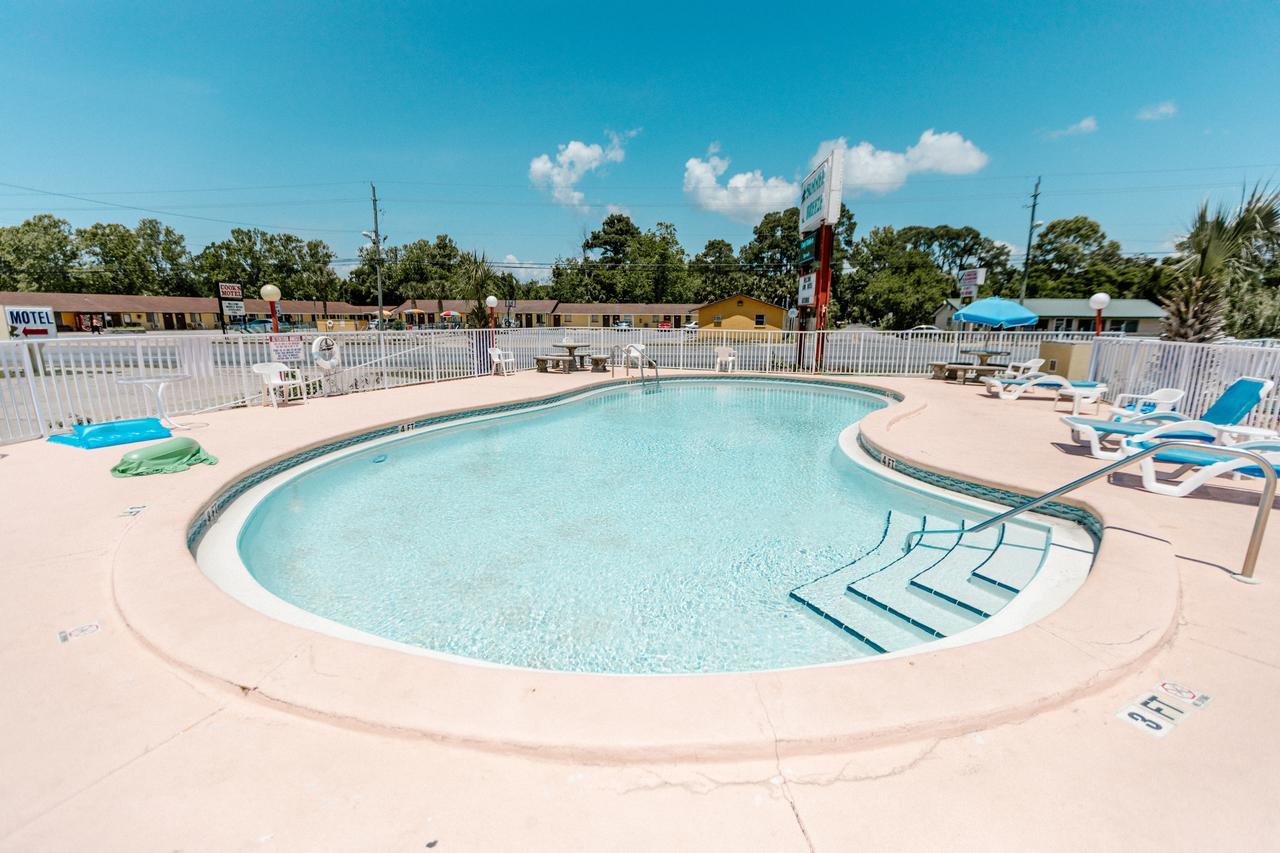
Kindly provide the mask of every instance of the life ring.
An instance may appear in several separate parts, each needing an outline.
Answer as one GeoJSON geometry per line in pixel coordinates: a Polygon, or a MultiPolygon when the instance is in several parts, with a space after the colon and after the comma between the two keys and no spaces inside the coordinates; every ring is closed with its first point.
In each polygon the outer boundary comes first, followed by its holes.
{"type": "Polygon", "coordinates": [[[334,338],[323,335],[314,339],[311,348],[314,364],[325,371],[334,371],[340,366],[340,354],[338,342],[334,338]]]}

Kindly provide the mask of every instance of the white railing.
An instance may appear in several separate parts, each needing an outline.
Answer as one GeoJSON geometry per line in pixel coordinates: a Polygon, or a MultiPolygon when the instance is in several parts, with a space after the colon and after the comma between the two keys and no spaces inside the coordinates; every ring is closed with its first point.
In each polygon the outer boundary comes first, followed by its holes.
{"type": "MultiPolygon", "coordinates": [[[[154,411],[149,392],[135,384],[119,384],[119,379],[179,373],[188,378],[167,386],[165,407],[170,414],[186,415],[259,402],[262,389],[250,366],[271,359],[268,335],[189,333],[185,334],[58,338],[44,341],[0,341],[0,445],[67,431],[75,424],[148,416],[154,411]]],[[[1090,339],[1087,333],[1027,332],[882,332],[871,330],[817,332],[576,328],[498,329],[497,346],[513,352],[518,369],[533,369],[536,355],[553,352],[552,343],[565,339],[589,343],[596,353],[609,353],[614,345],[640,344],[662,370],[712,370],[718,346],[734,349],[740,371],[882,375],[924,375],[931,361],[950,361],[969,348],[1007,350],[1014,361],[1035,357],[1043,340],[1090,339]],[[818,338],[822,337],[822,362],[814,361],[818,338]]],[[[423,330],[399,332],[330,332],[339,345],[341,368],[328,375],[314,364],[309,345],[319,332],[302,332],[306,345],[298,367],[320,393],[351,393],[489,374],[490,330],[423,330]]]]}
{"type": "MultiPolygon", "coordinates": [[[[1161,388],[1179,388],[1187,393],[1177,410],[1192,417],[1202,414],[1234,380],[1242,376],[1251,376],[1275,380],[1280,379],[1280,346],[1267,346],[1259,342],[1218,344],[1201,344],[1142,339],[1112,339],[1100,340],[1094,347],[1091,365],[1091,378],[1109,386],[1105,397],[1110,400],[1123,393],[1142,394],[1161,388]]],[[[1274,392],[1251,413],[1247,423],[1257,426],[1274,427],[1280,416],[1280,395],[1274,392]]]]}

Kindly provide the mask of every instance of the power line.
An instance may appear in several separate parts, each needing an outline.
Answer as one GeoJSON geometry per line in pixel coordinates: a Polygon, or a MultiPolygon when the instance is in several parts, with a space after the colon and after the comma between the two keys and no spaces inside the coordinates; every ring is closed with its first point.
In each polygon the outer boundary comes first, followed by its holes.
{"type": "Polygon", "coordinates": [[[279,231],[297,231],[351,234],[348,229],[311,228],[262,224],[223,219],[123,204],[114,203],[67,193],[62,193],[0,181],[0,185],[56,197],[66,198],[87,203],[103,205],[110,208],[130,210],[164,216],[171,216],[217,223],[279,231]]]}

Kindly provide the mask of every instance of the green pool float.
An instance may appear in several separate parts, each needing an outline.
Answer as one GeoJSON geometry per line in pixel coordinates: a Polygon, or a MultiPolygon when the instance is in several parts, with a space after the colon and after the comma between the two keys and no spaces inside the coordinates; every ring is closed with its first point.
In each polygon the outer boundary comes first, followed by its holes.
{"type": "Polygon", "coordinates": [[[217,464],[217,458],[209,454],[193,439],[186,437],[177,437],[163,442],[129,451],[111,470],[113,476],[118,477],[141,476],[164,473],[174,473],[186,470],[196,464],[217,464]]]}

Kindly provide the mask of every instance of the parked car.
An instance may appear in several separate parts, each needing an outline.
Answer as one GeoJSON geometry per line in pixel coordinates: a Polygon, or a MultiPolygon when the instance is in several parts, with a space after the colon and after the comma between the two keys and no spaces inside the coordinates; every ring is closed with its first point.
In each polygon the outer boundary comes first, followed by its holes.
{"type": "Polygon", "coordinates": [[[699,330],[699,325],[697,320],[693,320],[687,324],[682,327],[686,332],[695,332],[699,330]]]}
{"type": "Polygon", "coordinates": [[[632,325],[629,321],[621,320],[613,323],[613,328],[622,329],[630,329],[632,325]]]}

